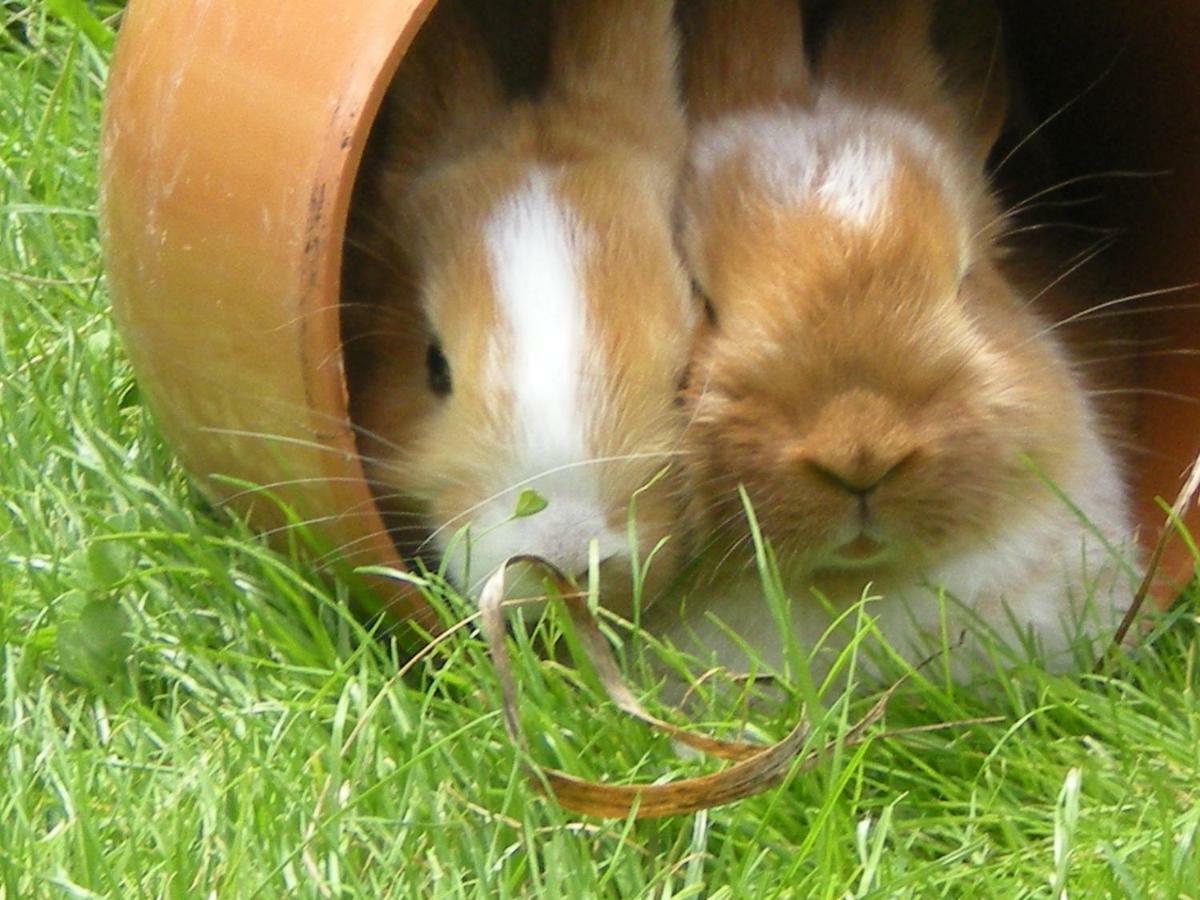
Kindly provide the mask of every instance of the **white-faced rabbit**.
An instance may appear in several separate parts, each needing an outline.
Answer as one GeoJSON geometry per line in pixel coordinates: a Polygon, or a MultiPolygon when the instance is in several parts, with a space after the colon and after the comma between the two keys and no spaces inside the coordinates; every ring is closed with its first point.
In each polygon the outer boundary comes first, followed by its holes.
{"type": "MultiPolygon", "coordinates": [[[[674,243],[671,221],[687,134],[676,79],[677,45],[669,0],[570,0],[556,4],[546,88],[536,101],[507,99],[472,21],[457,0],[440,0],[389,91],[377,153],[381,163],[370,194],[359,198],[371,211],[377,274],[363,302],[370,312],[356,316],[358,336],[348,350],[366,361],[355,378],[352,403],[368,474],[404,551],[444,559],[451,579],[469,589],[512,553],[540,554],[571,574],[586,569],[592,540],[603,563],[605,601],[623,608],[631,550],[627,527],[632,508],[639,554],[645,556],[677,529],[683,500],[675,457],[685,421],[677,396],[693,342],[697,307],[674,243]],[[548,502],[537,514],[514,517],[518,499],[528,489],[548,502]]],[[[669,575],[678,540],[667,542],[650,574],[669,575]]]]}
{"type": "MultiPolygon", "coordinates": [[[[804,646],[813,647],[834,619],[816,595],[821,594],[838,614],[869,592],[881,599],[867,607],[891,645],[914,661],[965,629],[982,624],[1013,646],[1031,637],[1051,666],[1070,665],[1068,648],[1080,634],[1098,636],[1113,626],[1130,599],[1130,515],[1122,473],[1083,378],[1039,309],[1041,284],[1024,284],[1029,267],[1002,251],[1003,219],[985,174],[985,161],[1003,123],[1007,97],[997,32],[938,21],[941,42],[934,50],[932,0],[846,0],[835,13],[812,68],[806,63],[799,6],[792,0],[701,0],[685,6],[685,94],[693,129],[682,219],[685,258],[716,317],[698,350],[688,393],[692,526],[709,540],[706,564],[683,614],[661,606],[653,626],[731,666],[741,664],[739,641],[777,662],[783,638],[764,600],[738,486],[744,487],[791,599],[791,628],[804,646]]],[[[973,672],[981,643],[950,650],[958,677],[973,672]]],[[[972,3],[945,12],[977,16],[986,4],[972,3]]]]}

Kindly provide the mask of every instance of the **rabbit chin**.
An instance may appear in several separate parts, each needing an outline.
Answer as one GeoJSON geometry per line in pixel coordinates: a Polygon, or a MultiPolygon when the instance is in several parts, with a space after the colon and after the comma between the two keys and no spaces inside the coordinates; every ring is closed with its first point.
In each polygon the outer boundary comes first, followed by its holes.
{"type": "Polygon", "coordinates": [[[815,511],[805,517],[811,538],[799,546],[786,540],[791,530],[763,526],[763,533],[777,553],[781,572],[790,584],[809,583],[839,585],[838,593],[848,590],[857,596],[865,584],[905,584],[920,579],[930,566],[956,553],[955,542],[935,541],[932,535],[922,533],[915,523],[891,510],[887,515],[873,514],[864,519],[857,515],[830,521],[824,529],[817,524],[822,519],[815,511]]]}
{"type": "Polygon", "coordinates": [[[894,562],[898,554],[896,545],[883,537],[864,531],[843,542],[838,543],[825,551],[819,564],[819,568],[847,571],[871,571],[894,562]]]}

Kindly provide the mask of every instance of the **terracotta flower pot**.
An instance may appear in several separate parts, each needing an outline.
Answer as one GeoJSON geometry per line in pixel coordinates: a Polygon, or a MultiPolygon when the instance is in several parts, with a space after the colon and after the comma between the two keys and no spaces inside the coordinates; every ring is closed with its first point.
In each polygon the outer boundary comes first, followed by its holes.
{"type": "MultiPolygon", "coordinates": [[[[365,483],[348,419],[338,312],[343,237],[352,185],[382,93],[434,0],[358,0],[340,5],[297,0],[133,0],[125,14],[109,83],[102,138],[103,222],[107,268],[117,321],[151,410],[184,463],[215,498],[234,502],[265,529],[281,525],[276,505],[219,477],[266,485],[352,562],[400,566],[365,483]]],[[[1172,172],[1132,193],[1125,209],[1135,228],[1119,259],[1128,281],[1147,290],[1200,280],[1200,7],[1191,0],[1159,4],[1153,14],[1135,2],[1013,0],[1006,4],[1012,41],[1031,74],[1030,86],[1053,105],[1085,94],[1043,132],[1061,147],[1079,148],[1079,171],[1119,168],[1172,172]]],[[[1186,468],[1200,449],[1200,366],[1191,351],[1200,346],[1200,312],[1195,291],[1168,296],[1157,314],[1130,316],[1131,329],[1149,342],[1131,390],[1138,402],[1136,481],[1145,536],[1152,540],[1164,518],[1153,499],[1175,497],[1186,468]]],[[[433,621],[419,599],[390,586],[385,600],[394,616],[433,621]]],[[[1174,585],[1191,576],[1192,559],[1178,541],[1163,571],[1174,585]]]]}
{"type": "MultiPolygon", "coordinates": [[[[400,566],[364,480],[348,418],[339,333],[339,286],[343,235],[354,177],[381,95],[434,0],[358,0],[340,5],[298,0],[133,0],[123,19],[109,80],[102,138],[102,208],[107,270],[117,323],[151,410],[185,465],[217,500],[233,498],[264,529],[282,526],[277,504],[223,480],[220,475],[266,486],[352,562],[400,566]]],[[[433,623],[417,596],[390,584],[380,587],[391,614],[433,623]]]]}

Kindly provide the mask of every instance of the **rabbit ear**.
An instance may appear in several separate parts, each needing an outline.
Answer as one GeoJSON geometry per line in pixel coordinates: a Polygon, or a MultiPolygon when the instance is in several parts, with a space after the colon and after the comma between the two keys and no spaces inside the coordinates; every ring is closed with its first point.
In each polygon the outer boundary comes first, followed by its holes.
{"type": "Polygon", "coordinates": [[[933,25],[934,45],[944,61],[944,86],[960,115],[960,127],[966,127],[978,158],[986,159],[1004,127],[1008,115],[1010,87],[1002,22],[998,7],[988,0],[940,0],[933,25]]]}
{"type": "Polygon", "coordinates": [[[388,91],[383,112],[383,127],[386,155],[400,172],[411,172],[462,153],[489,132],[496,119],[506,108],[505,92],[476,21],[460,0],[440,0],[418,33],[388,91]]]}
{"type": "Polygon", "coordinates": [[[820,52],[818,67],[823,87],[830,87],[861,100],[885,100],[913,111],[926,111],[941,104],[941,66],[932,46],[932,0],[847,0],[835,14],[820,52]]]}
{"type": "Polygon", "coordinates": [[[574,119],[576,128],[599,134],[606,140],[624,141],[661,159],[676,161],[682,154],[687,132],[677,88],[678,43],[671,0],[560,0],[555,5],[556,21],[552,41],[546,101],[558,104],[564,114],[574,119]]]}
{"type": "Polygon", "coordinates": [[[1007,112],[1008,94],[998,10],[987,0],[951,0],[939,4],[932,0],[849,0],[835,16],[820,55],[819,71],[823,84],[868,103],[883,100],[912,111],[949,136],[963,141],[982,163],[1000,133],[1007,112]]]}
{"type": "Polygon", "coordinates": [[[799,0],[684,0],[679,13],[685,41],[684,62],[685,95],[689,116],[695,122],[704,122],[724,115],[756,108],[807,104],[810,96],[810,73],[805,54],[803,23],[799,0]]]}

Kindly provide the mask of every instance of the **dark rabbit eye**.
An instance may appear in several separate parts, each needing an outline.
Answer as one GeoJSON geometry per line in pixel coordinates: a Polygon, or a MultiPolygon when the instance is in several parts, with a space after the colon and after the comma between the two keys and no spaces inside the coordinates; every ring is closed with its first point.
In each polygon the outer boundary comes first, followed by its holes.
{"type": "Polygon", "coordinates": [[[678,375],[676,381],[676,393],[674,400],[676,406],[683,406],[685,403],[685,394],[690,385],[692,372],[692,368],[689,363],[678,375]]]}
{"type": "Polygon", "coordinates": [[[711,326],[717,326],[717,321],[716,312],[710,297],[706,294],[697,281],[693,278],[692,283],[693,294],[702,302],[706,322],[711,326]]]}
{"type": "Polygon", "coordinates": [[[426,357],[428,380],[431,391],[441,397],[448,396],[452,391],[452,381],[449,363],[443,352],[439,341],[435,340],[429,344],[426,357]]]}

